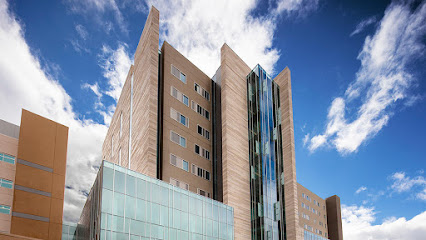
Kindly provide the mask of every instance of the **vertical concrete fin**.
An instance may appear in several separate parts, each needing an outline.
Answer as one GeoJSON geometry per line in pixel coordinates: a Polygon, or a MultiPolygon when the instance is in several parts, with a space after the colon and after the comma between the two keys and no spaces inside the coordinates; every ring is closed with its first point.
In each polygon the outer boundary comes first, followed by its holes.
{"type": "Polygon", "coordinates": [[[221,88],[222,106],[222,145],[223,191],[223,202],[228,205],[234,207],[234,231],[236,240],[251,239],[250,198],[249,157],[248,134],[247,89],[247,83],[246,76],[250,73],[250,69],[242,60],[230,47],[225,44],[221,49],[221,78],[222,84],[221,88]]]}
{"type": "Polygon", "coordinates": [[[299,225],[297,190],[295,154],[294,133],[292,101],[291,82],[291,74],[289,68],[286,67],[281,73],[276,76],[274,80],[280,87],[280,103],[282,131],[282,141],[284,173],[285,202],[286,220],[286,227],[287,239],[294,239],[296,240],[303,239],[303,232],[299,225]]]}
{"type": "Polygon", "coordinates": [[[340,198],[336,195],[335,195],[326,199],[327,219],[328,229],[329,239],[332,240],[343,240],[342,224],[341,217],[341,213],[340,198]]]}

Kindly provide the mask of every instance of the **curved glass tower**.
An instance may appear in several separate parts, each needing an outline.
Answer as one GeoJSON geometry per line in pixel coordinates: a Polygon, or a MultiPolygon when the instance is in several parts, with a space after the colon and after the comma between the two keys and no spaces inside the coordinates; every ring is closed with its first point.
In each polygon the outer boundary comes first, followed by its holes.
{"type": "Polygon", "coordinates": [[[249,149],[251,177],[250,181],[251,209],[251,220],[252,240],[273,240],[286,239],[284,200],[284,181],[281,136],[281,120],[279,91],[279,87],[258,64],[247,77],[248,105],[248,121],[249,149]]]}

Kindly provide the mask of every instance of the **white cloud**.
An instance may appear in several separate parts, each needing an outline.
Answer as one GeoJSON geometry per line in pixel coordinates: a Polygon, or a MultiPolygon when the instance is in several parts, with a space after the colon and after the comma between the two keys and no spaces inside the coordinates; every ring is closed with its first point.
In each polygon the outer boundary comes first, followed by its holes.
{"type": "Polygon", "coordinates": [[[84,194],[91,188],[97,171],[96,166],[100,165],[101,155],[101,148],[107,127],[89,120],[81,120],[73,110],[71,103],[71,99],[59,82],[50,75],[43,71],[39,60],[32,54],[25,40],[23,30],[13,14],[8,11],[8,3],[4,0],[0,0],[0,50],[1,54],[0,63],[0,94],[2,98],[2,104],[0,104],[0,115],[4,120],[16,124],[20,123],[21,108],[24,108],[65,125],[69,127],[69,133],[67,167],[66,184],[68,188],[65,192],[64,217],[65,221],[74,221],[78,219],[86,198],[84,194]]]}
{"type": "Polygon", "coordinates": [[[426,234],[426,225],[424,224],[426,221],[426,211],[421,213],[409,220],[403,217],[399,218],[391,217],[385,219],[382,224],[374,225],[376,212],[375,212],[374,208],[369,208],[362,206],[354,206],[356,205],[348,206],[342,205],[342,223],[344,239],[347,240],[394,240],[417,239],[422,239],[426,234]]]}
{"type": "Polygon", "coordinates": [[[104,93],[111,96],[116,102],[120,96],[122,88],[126,79],[131,65],[133,60],[129,56],[127,52],[127,45],[122,43],[115,50],[108,46],[103,44],[102,52],[99,56],[100,59],[99,64],[103,71],[103,75],[108,81],[109,89],[104,93]]]}
{"type": "Polygon", "coordinates": [[[309,137],[309,133],[305,135],[303,139],[303,145],[305,146],[308,142],[310,138],[309,137]]]}
{"type": "Polygon", "coordinates": [[[361,187],[357,189],[355,193],[358,194],[368,189],[366,188],[368,187],[362,186],[361,187]]]}
{"type": "Polygon", "coordinates": [[[86,40],[88,36],[88,33],[85,27],[80,24],[77,24],[75,27],[76,30],[79,36],[84,40],[86,40]]]}
{"type": "Polygon", "coordinates": [[[356,26],[355,30],[349,35],[351,36],[355,35],[361,32],[367,27],[372,24],[376,23],[377,20],[375,16],[373,16],[371,17],[363,20],[356,26]]]}
{"type": "Polygon", "coordinates": [[[422,2],[416,9],[412,9],[411,3],[395,2],[388,6],[378,28],[373,36],[366,36],[363,48],[358,57],[361,62],[361,66],[356,75],[356,79],[349,85],[344,96],[334,99],[329,110],[325,133],[312,137],[308,148],[313,151],[322,146],[330,145],[335,147],[340,153],[345,154],[355,152],[364,142],[373,137],[386,125],[393,113],[391,108],[409,96],[408,91],[416,80],[409,71],[409,64],[423,54],[425,48],[422,40],[426,30],[426,2],[422,2]],[[349,112],[355,112],[350,116],[345,116],[349,112]]]}
{"type": "Polygon", "coordinates": [[[413,178],[406,176],[406,172],[396,172],[390,176],[390,179],[393,180],[393,184],[391,185],[391,189],[395,191],[396,193],[400,193],[407,192],[412,190],[417,191],[420,187],[421,191],[415,194],[415,198],[422,200],[426,200],[426,179],[422,176],[417,176],[413,178]]]}
{"type": "Polygon", "coordinates": [[[100,98],[101,96],[102,98],[102,93],[100,92],[98,83],[95,83],[91,85],[87,83],[86,83],[82,85],[82,88],[85,89],[90,89],[96,96],[100,98]]]}
{"type": "MultiPolygon", "coordinates": [[[[292,1],[291,6],[283,6],[287,1],[280,1],[278,5],[280,9],[275,11],[268,11],[268,14],[260,17],[253,17],[251,14],[259,2],[254,0],[248,0],[230,1],[226,0],[206,1],[181,1],[147,0],[147,6],[154,6],[160,10],[160,38],[167,41],[209,76],[212,77],[220,64],[220,48],[225,42],[252,68],[259,63],[268,73],[273,74],[275,71],[274,65],[278,60],[280,55],[279,50],[273,48],[272,43],[277,22],[277,16],[281,14],[305,9],[306,5],[317,2],[317,0],[301,1],[292,1]]],[[[281,65],[279,70],[285,67],[281,65]]]]}

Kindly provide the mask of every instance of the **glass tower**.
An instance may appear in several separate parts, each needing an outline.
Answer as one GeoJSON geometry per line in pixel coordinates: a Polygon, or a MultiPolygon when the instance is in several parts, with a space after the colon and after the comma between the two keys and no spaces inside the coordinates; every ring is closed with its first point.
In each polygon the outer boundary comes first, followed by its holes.
{"type": "Polygon", "coordinates": [[[279,87],[258,64],[247,77],[248,105],[248,123],[250,174],[251,216],[251,229],[252,240],[273,240],[286,239],[284,200],[284,181],[281,136],[281,115],[280,108],[279,87]]]}

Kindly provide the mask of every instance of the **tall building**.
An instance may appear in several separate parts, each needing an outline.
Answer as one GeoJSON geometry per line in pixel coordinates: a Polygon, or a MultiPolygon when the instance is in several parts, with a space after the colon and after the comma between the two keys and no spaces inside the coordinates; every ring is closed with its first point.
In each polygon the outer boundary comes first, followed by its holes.
{"type": "MultiPolygon", "coordinates": [[[[339,229],[341,234],[340,203],[337,196],[326,202],[297,183],[296,178],[291,80],[290,71],[287,67],[273,79],[258,64],[253,70],[226,44],[222,45],[220,66],[212,78],[208,76],[165,41],[160,49],[159,42],[159,11],[152,7],[147,19],[131,66],[102,148],[103,160],[142,174],[147,177],[158,179],[183,189],[223,203],[233,209],[233,235],[224,238],[206,235],[212,239],[264,239],[268,240],[289,239],[324,239],[341,240],[341,235],[329,232],[339,229]],[[304,200],[308,193],[315,200],[313,208],[304,200]],[[333,218],[327,217],[329,208],[333,210],[333,218]],[[304,216],[313,214],[319,215],[308,218],[304,216]]],[[[92,221],[85,221],[89,217],[83,212],[79,223],[80,229],[104,221],[93,215],[92,221]]],[[[161,236],[138,236],[160,239],[170,239],[164,231],[161,236]]],[[[123,231],[130,237],[132,233],[126,228],[119,231],[110,230],[112,235],[123,231]]],[[[191,230],[183,239],[198,239],[191,230]]],[[[101,199],[94,208],[101,206],[107,199],[97,196],[101,199]]],[[[88,233],[94,237],[99,231],[88,233]]]]}
{"type": "Polygon", "coordinates": [[[0,239],[28,239],[24,237],[34,239],[60,239],[62,234],[62,223],[67,149],[68,128],[62,125],[25,110],[22,110],[21,125],[17,126],[0,120],[0,239]]]}

